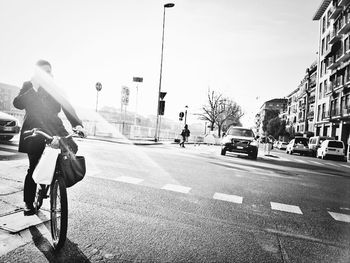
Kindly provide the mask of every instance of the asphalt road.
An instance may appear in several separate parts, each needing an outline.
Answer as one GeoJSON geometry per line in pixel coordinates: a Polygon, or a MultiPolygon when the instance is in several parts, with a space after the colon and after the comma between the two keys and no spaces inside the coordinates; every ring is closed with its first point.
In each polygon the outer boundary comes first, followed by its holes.
{"type": "MultiPolygon", "coordinates": [[[[0,257],[0,262],[350,262],[350,164],[295,155],[291,156],[276,150],[266,157],[261,151],[256,161],[240,156],[233,155],[221,156],[217,146],[188,146],[182,149],[176,145],[141,146],[85,140],[79,141],[80,153],[86,156],[88,172],[84,180],[68,190],[69,202],[69,226],[66,246],[59,252],[53,252],[46,226],[30,228],[31,241],[0,257]]],[[[10,162],[21,162],[21,157],[15,156],[10,162]]],[[[5,200],[11,203],[11,197],[5,200]]]]}

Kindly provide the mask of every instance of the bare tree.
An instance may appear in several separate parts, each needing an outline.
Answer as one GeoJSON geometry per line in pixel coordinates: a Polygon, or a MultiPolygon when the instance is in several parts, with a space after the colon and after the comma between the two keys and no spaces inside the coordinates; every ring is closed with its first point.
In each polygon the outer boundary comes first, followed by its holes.
{"type": "Polygon", "coordinates": [[[220,101],[220,112],[217,119],[215,123],[217,124],[218,128],[218,135],[221,136],[221,131],[222,131],[226,132],[229,127],[232,126],[241,126],[240,119],[244,114],[242,111],[241,107],[234,101],[233,100],[228,98],[225,98],[220,101]]]}
{"type": "Polygon", "coordinates": [[[199,119],[207,121],[210,123],[210,130],[213,131],[216,124],[218,128],[218,135],[221,136],[222,128],[225,132],[232,125],[241,126],[240,119],[243,115],[242,109],[237,103],[232,100],[228,98],[224,98],[222,94],[212,91],[208,90],[208,103],[202,107],[202,113],[198,113],[199,119]]]}
{"type": "Polygon", "coordinates": [[[219,108],[220,100],[222,96],[223,95],[215,93],[215,91],[210,91],[210,89],[208,89],[208,95],[207,93],[208,99],[208,104],[202,106],[202,113],[198,114],[200,120],[208,121],[210,124],[210,130],[213,131],[217,119],[220,113],[219,108]]]}

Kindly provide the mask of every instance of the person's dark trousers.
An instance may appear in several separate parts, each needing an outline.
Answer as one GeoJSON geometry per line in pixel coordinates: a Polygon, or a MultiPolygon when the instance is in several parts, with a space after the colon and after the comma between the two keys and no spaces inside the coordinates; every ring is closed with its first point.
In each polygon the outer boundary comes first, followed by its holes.
{"type": "Polygon", "coordinates": [[[32,177],[34,170],[38,163],[42,154],[41,153],[39,154],[28,154],[29,162],[29,169],[27,170],[27,174],[25,178],[24,185],[24,202],[28,204],[32,204],[34,202],[36,190],[36,184],[33,179],[32,177]]]}

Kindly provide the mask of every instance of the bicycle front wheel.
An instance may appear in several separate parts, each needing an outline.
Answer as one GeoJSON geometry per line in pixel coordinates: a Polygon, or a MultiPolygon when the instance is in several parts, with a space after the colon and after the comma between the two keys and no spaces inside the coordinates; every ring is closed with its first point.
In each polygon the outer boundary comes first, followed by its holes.
{"type": "Polygon", "coordinates": [[[51,185],[50,200],[51,228],[51,232],[53,243],[54,249],[60,249],[64,244],[66,239],[68,219],[68,214],[67,193],[65,183],[62,177],[57,176],[53,181],[51,185]]]}

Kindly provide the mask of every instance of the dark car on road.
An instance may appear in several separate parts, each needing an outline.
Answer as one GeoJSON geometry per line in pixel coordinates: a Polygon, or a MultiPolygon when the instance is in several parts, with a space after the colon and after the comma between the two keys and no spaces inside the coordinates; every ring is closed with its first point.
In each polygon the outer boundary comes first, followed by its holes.
{"type": "Polygon", "coordinates": [[[253,159],[257,159],[258,151],[258,143],[252,130],[248,128],[238,127],[230,127],[226,134],[223,138],[221,142],[221,155],[225,155],[227,151],[230,152],[242,154],[246,154],[253,159]]]}
{"type": "Polygon", "coordinates": [[[18,119],[6,113],[2,112],[0,112],[0,140],[7,141],[11,139],[20,132],[20,128],[18,119]]]}

